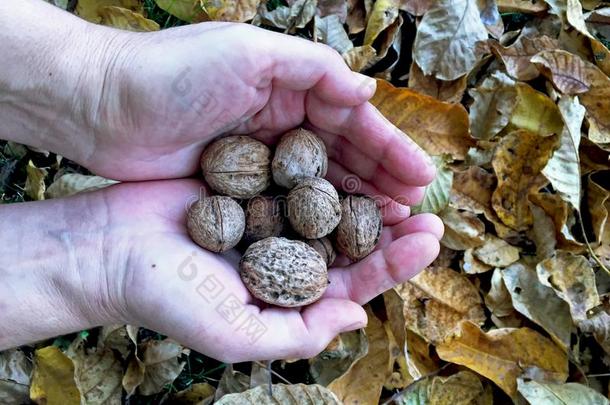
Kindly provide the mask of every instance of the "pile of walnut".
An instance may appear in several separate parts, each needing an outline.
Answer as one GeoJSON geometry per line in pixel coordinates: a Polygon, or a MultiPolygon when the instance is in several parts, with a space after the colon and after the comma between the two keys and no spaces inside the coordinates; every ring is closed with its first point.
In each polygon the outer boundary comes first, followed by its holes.
{"type": "Polygon", "coordinates": [[[205,179],[209,186],[220,195],[201,198],[190,208],[187,218],[187,229],[192,239],[202,247],[214,252],[224,252],[242,243],[247,248],[240,261],[240,275],[245,285],[256,298],[271,304],[287,307],[307,305],[319,299],[328,285],[327,267],[335,260],[336,254],[333,245],[353,261],[358,261],[372,252],[379,239],[382,227],[381,214],[374,200],[368,197],[350,195],[341,199],[333,186],[322,177],[326,175],[328,163],[325,145],[317,135],[305,129],[295,129],[285,134],[276,147],[274,156],[265,144],[246,136],[232,136],[219,139],[207,147],[200,160],[205,179]],[[282,195],[282,187],[289,190],[287,196],[282,195]]]}

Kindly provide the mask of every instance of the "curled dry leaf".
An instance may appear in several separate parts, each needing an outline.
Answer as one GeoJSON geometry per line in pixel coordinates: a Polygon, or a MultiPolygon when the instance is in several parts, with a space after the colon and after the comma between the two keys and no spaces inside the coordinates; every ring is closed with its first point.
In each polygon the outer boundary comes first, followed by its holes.
{"type": "Polygon", "coordinates": [[[606,398],[594,390],[584,385],[576,383],[554,384],[522,379],[518,379],[518,390],[525,398],[529,403],[534,404],[559,405],[570,404],[607,405],[610,403],[606,398]]]}
{"type": "Polygon", "coordinates": [[[485,237],[485,241],[483,245],[473,250],[473,255],[485,264],[496,267],[505,267],[513,263],[519,259],[519,249],[509,244],[504,240],[488,233],[485,237]]]}
{"type": "Polygon", "coordinates": [[[242,372],[234,370],[232,364],[228,364],[223,373],[221,379],[218,384],[215,394],[215,399],[216,401],[228,394],[239,393],[243,392],[249,389],[250,383],[250,377],[242,372]]]}
{"type": "Polygon", "coordinates": [[[36,167],[30,159],[26,168],[27,177],[24,189],[27,195],[34,200],[44,200],[46,187],[45,182],[46,176],[48,175],[48,171],[45,169],[36,167]]]}
{"type": "Polygon", "coordinates": [[[586,250],[586,246],[575,238],[570,229],[575,225],[576,221],[572,207],[558,195],[544,192],[530,194],[532,203],[542,208],[547,215],[552,219],[556,233],[557,241],[557,248],[564,249],[574,252],[581,252],[586,250]]]}
{"type": "Polygon", "coordinates": [[[207,382],[205,383],[199,383],[193,384],[186,389],[173,394],[167,402],[178,405],[209,405],[213,403],[215,392],[215,388],[207,382]]]}
{"type": "Polygon", "coordinates": [[[511,397],[515,398],[517,394],[517,379],[525,372],[534,368],[549,381],[560,383],[564,382],[568,376],[568,363],[567,355],[550,340],[530,328],[509,328],[492,330],[486,333],[473,323],[465,321],[460,324],[459,334],[438,345],[437,352],[441,359],[463,365],[490,379],[511,397]]]}
{"type": "Polygon", "coordinates": [[[364,45],[372,45],[380,34],[394,23],[398,17],[399,13],[398,6],[398,0],[378,0],[373,3],[373,8],[369,16],[364,38],[364,45]]]}
{"type": "Polygon", "coordinates": [[[481,20],[479,10],[474,0],[439,0],[434,6],[425,13],[419,26],[413,46],[413,57],[425,75],[433,75],[437,78],[443,80],[454,80],[470,72],[480,58],[475,51],[477,42],[487,40],[487,31],[481,20]]]}
{"type": "Polygon", "coordinates": [[[368,68],[374,64],[377,56],[377,51],[373,47],[369,45],[364,45],[366,46],[355,47],[342,55],[344,60],[351,70],[358,72],[360,72],[368,68]]]}
{"type": "Polygon", "coordinates": [[[239,22],[243,22],[251,20],[256,15],[259,2],[258,0],[201,0],[201,7],[210,19],[216,21],[239,22]]]}
{"type": "Polygon", "coordinates": [[[539,66],[546,76],[550,78],[556,88],[561,92],[567,95],[575,95],[589,91],[590,87],[590,83],[587,74],[587,69],[586,62],[579,57],[563,50],[547,50],[532,57],[531,62],[539,66]]]}
{"type": "Polygon", "coordinates": [[[559,46],[559,42],[555,39],[546,36],[532,37],[521,35],[514,44],[509,47],[505,47],[496,42],[490,42],[489,44],[492,51],[503,63],[508,74],[515,79],[524,81],[528,81],[534,79],[539,76],[539,71],[530,59],[540,52],[548,50],[556,50],[559,46]]]}
{"type": "Polygon", "coordinates": [[[368,352],[368,343],[367,338],[362,330],[352,331],[353,332],[342,333],[336,337],[326,349],[317,356],[309,360],[309,370],[312,377],[316,383],[326,386],[331,382],[341,376],[349,369],[352,364],[360,359],[368,352]]]}
{"type": "Polygon", "coordinates": [[[465,370],[452,375],[445,377],[436,376],[431,378],[427,378],[417,382],[415,387],[400,397],[400,403],[409,404],[422,404],[465,405],[493,405],[493,395],[491,386],[483,383],[478,375],[469,371],[465,370]]]}
{"type": "Polygon", "coordinates": [[[497,72],[497,73],[485,79],[482,84],[478,87],[469,91],[470,95],[474,101],[470,108],[469,115],[469,120],[473,136],[478,139],[487,140],[493,138],[503,130],[508,124],[517,100],[517,92],[515,88],[515,82],[504,74],[497,72]]]}
{"type": "Polygon", "coordinates": [[[112,6],[120,7],[141,15],[144,15],[144,8],[142,2],[138,0],[79,0],[77,3],[75,12],[82,18],[90,22],[97,23],[99,24],[102,20],[102,16],[100,14],[100,10],[105,7],[112,6]]]}
{"type": "Polygon", "coordinates": [[[513,318],[516,313],[515,309],[512,303],[512,299],[510,294],[504,283],[501,269],[494,269],[490,283],[490,289],[485,296],[485,304],[492,314],[492,321],[499,327],[505,327],[505,319],[513,318]]]}
{"type": "Polygon", "coordinates": [[[589,262],[584,256],[571,254],[571,253],[559,250],[554,256],[541,262],[537,266],[538,277],[541,283],[549,287],[553,288],[558,296],[569,304],[572,317],[575,322],[586,320],[589,311],[600,304],[600,300],[597,289],[594,270],[589,262]]]}
{"type": "Polygon", "coordinates": [[[588,319],[579,322],[579,328],[584,332],[593,334],[596,340],[602,348],[607,354],[610,354],[610,296],[606,295],[604,298],[603,305],[600,310],[588,319]]]}
{"type": "Polygon", "coordinates": [[[433,343],[441,342],[456,332],[456,328],[461,320],[470,320],[476,323],[482,323],[485,318],[482,305],[482,301],[477,289],[465,276],[449,268],[429,268],[407,282],[394,288],[403,299],[403,312],[407,328],[422,336],[427,341],[433,343]]]}
{"type": "Polygon", "coordinates": [[[181,20],[194,23],[210,19],[209,18],[201,6],[201,0],[155,0],[158,7],[181,20]]]}
{"type": "Polygon", "coordinates": [[[525,263],[520,262],[512,265],[502,271],[502,276],[506,287],[511,296],[514,308],[529,319],[543,328],[564,351],[568,351],[572,326],[572,322],[568,305],[556,295],[552,289],[540,283],[537,278],[536,271],[525,263]]]}
{"type": "Polygon", "coordinates": [[[420,204],[411,208],[412,213],[416,214],[425,212],[430,213],[438,213],[444,209],[447,206],[453,178],[453,173],[447,166],[448,161],[447,157],[439,156],[434,156],[432,159],[436,167],[437,171],[435,179],[426,187],[422,201],[420,204]]]}
{"type": "Polygon", "coordinates": [[[30,378],[32,370],[32,365],[30,361],[21,350],[16,349],[0,352],[0,403],[11,404],[19,404],[29,402],[29,394],[30,378]]]}
{"type": "Polygon", "coordinates": [[[473,253],[473,248],[464,250],[464,255],[463,259],[461,263],[461,268],[464,273],[469,274],[477,274],[484,273],[492,269],[493,267],[483,262],[475,257],[473,253]]]}
{"type": "Polygon", "coordinates": [[[485,224],[475,215],[466,211],[459,211],[451,207],[445,207],[439,214],[445,226],[445,231],[441,243],[447,247],[454,250],[464,250],[474,248],[482,245],[485,241],[485,224]]]}
{"type": "Polygon", "coordinates": [[[425,14],[432,6],[434,2],[431,0],[399,0],[399,9],[407,12],[415,16],[419,17],[425,14]]]}
{"type": "Polygon", "coordinates": [[[74,173],[67,173],[58,178],[50,185],[46,191],[46,197],[53,198],[67,197],[82,192],[88,192],[107,187],[118,183],[118,181],[108,179],[98,176],[93,176],[74,173]]]}
{"type": "Polygon", "coordinates": [[[605,229],[610,228],[610,224],[608,221],[608,217],[610,206],[610,192],[603,187],[596,183],[592,177],[589,177],[587,183],[587,203],[591,220],[592,229],[595,236],[595,242],[598,244],[602,243],[605,229]]]}
{"type": "Polygon", "coordinates": [[[409,73],[408,87],[419,93],[433,97],[441,101],[452,103],[459,103],[463,97],[467,84],[467,75],[451,81],[446,81],[437,79],[432,75],[425,75],[414,61],[411,65],[409,73]]]}
{"type": "Polygon", "coordinates": [[[160,28],[156,22],[146,18],[142,15],[121,7],[111,6],[107,6],[98,8],[98,14],[101,19],[100,24],[130,31],[141,32],[145,32],[158,31],[160,28]]]}
{"type": "Polygon", "coordinates": [[[441,102],[431,97],[420,94],[405,88],[397,88],[385,81],[377,80],[377,92],[370,101],[390,121],[409,136],[421,147],[432,155],[449,154],[456,159],[464,159],[469,147],[474,146],[474,141],[469,134],[468,116],[464,107],[460,105],[441,102]]]}
{"type": "Polygon", "coordinates": [[[269,12],[265,0],[259,4],[255,1],[258,6],[257,16],[253,22],[254,24],[259,25],[261,23],[275,27],[290,30],[297,28],[303,28],[314,18],[316,11],[316,0],[296,0],[289,6],[280,6],[269,12]]]}
{"type": "Polygon", "coordinates": [[[81,396],[74,379],[74,366],[71,360],[55,346],[48,346],[35,351],[34,368],[30,390],[30,396],[31,400],[37,403],[76,405],[81,404],[81,396]]]}
{"type": "Polygon", "coordinates": [[[450,205],[455,208],[468,211],[475,214],[479,214],[491,212],[491,199],[493,190],[496,184],[494,175],[477,166],[471,166],[464,170],[455,172],[453,182],[450,199],[450,205]]]}
{"type": "Polygon", "coordinates": [[[320,385],[315,385],[295,384],[291,385],[281,384],[275,384],[271,386],[271,396],[268,386],[260,386],[240,393],[230,394],[223,397],[214,404],[221,405],[257,405],[267,403],[273,403],[289,405],[298,405],[307,403],[325,405],[340,405],[341,403],[333,392],[326,388],[320,385]]]}
{"type": "Polygon", "coordinates": [[[349,404],[355,403],[372,404],[378,402],[384,382],[391,373],[391,366],[388,335],[382,323],[367,306],[367,313],[369,321],[365,331],[368,341],[368,351],[366,355],[355,361],[345,373],[330,383],[328,387],[342,403],[349,404]]]}
{"type": "Polygon", "coordinates": [[[537,181],[537,176],[546,165],[555,147],[557,137],[541,137],[526,130],[519,130],[506,135],[500,142],[494,156],[493,165],[498,180],[498,184],[492,196],[492,205],[497,214],[504,224],[516,230],[526,230],[532,223],[532,217],[527,201],[529,194],[540,186],[537,181]]]}

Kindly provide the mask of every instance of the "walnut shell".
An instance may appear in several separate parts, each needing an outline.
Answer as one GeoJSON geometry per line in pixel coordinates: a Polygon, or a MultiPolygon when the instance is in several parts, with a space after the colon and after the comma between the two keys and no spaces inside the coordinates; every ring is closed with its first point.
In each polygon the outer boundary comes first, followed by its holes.
{"type": "Polygon", "coordinates": [[[308,239],[318,239],[327,235],[333,231],[338,224],[341,218],[341,204],[336,190],[329,182],[321,178],[315,177],[309,177],[301,180],[288,194],[288,218],[294,230],[302,236],[308,239]]]}
{"type": "Polygon", "coordinates": [[[351,195],[342,200],[342,217],[336,231],[336,246],[339,251],[343,253],[353,261],[357,261],[365,257],[373,251],[380,238],[382,227],[382,219],[381,212],[373,199],[365,196],[351,196],[351,195]]]}
{"type": "Polygon", "coordinates": [[[242,280],[253,296],[267,303],[285,307],[301,306],[311,304],[320,298],[329,284],[326,265],[323,259],[314,249],[303,242],[289,240],[285,238],[271,237],[254,243],[246,250],[240,262],[240,274],[242,280]]]}
{"type": "Polygon", "coordinates": [[[247,136],[229,136],[215,141],[204,150],[201,159],[201,165],[205,179],[212,189],[221,194],[237,198],[251,198],[265,190],[269,186],[271,179],[270,165],[271,153],[269,148],[261,142],[247,136]]]}
{"type": "Polygon", "coordinates": [[[324,177],[327,171],[328,163],[326,148],[323,142],[317,135],[310,131],[300,128],[290,131],[283,135],[276,148],[272,164],[272,172],[275,183],[282,186],[290,189],[294,187],[302,177],[324,177]]]}
{"type": "Polygon", "coordinates": [[[244,232],[245,224],[245,218],[244,211],[236,201],[229,197],[221,196],[213,196],[211,197],[204,197],[191,206],[187,214],[187,230],[192,239],[199,245],[208,250],[215,252],[223,252],[229,250],[238,244],[244,232]]]}
{"type": "Polygon", "coordinates": [[[318,239],[310,239],[303,241],[306,243],[317,251],[325,261],[328,267],[330,267],[336,258],[336,252],[330,239],[325,237],[318,239]]]}
{"type": "Polygon", "coordinates": [[[249,200],[246,209],[246,226],[244,234],[244,238],[249,244],[272,236],[280,236],[284,228],[285,220],[284,215],[286,202],[284,197],[256,196],[249,200]]]}

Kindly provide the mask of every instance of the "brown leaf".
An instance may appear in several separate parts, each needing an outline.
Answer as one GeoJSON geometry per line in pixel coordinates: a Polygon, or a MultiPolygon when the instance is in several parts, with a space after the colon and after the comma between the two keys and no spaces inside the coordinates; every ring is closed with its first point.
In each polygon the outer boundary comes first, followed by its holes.
{"type": "Polygon", "coordinates": [[[533,203],[543,209],[546,214],[552,219],[556,231],[557,243],[558,248],[569,250],[575,252],[581,252],[585,250],[585,245],[577,240],[572,234],[571,229],[575,225],[576,221],[573,208],[557,194],[539,192],[531,194],[530,198],[533,203]]]}
{"type": "Polygon", "coordinates": [[[19,404],[29,402],[29,396],[30,376],[32,372],[32,365],[30,361],[21,350],[16,349],[0,352],[0,403],[9,404],[19,404]]]}
{"type": "Polygon", "coordinates": [[[201,6],[201,0],[155,0],[156,4],[163,10],[176,17],[184,21],[191,22],[207,21],[209,18],[201,6]]]}
{"type": "Polygon", "coordinates": [[[498,6],[500,13],[509,13],[511,12],[528,14],[537,13],[541,13],[547,9],[547,5],[544,1],[536,0],[532,1],[526,0],[498,0],[498,6]]]}
{"type": "Polygon", "coordinates": [[[438,214],[445,224],[445,231],[441,243],[447,247],[454,250],[464,250],[480,246],[485,242],[485,224],[475,215],[466,211],[459,211],[451,207],[447,207],[438,214]]]}
{"type": "Polygon", "coordinates": [[[591,219],[591,224],[595,238],[596,243],[601,243],[605,228],[610,225],[608,221],[608,207],[610,207],[610,192],[595,182],[593,178],[590,175],[587,182],[587,205],[591,219]]]}
{"type": "Polygon", "coordinates": [[[485,319],[482,306],[482,301],[477,289],[465,276],[453,270],[446,268],[428,268],[409,281],[395,288],[403,300],[403,312],[407,328],[422,336],[426,341],[434,343],[442,341],[456,332],[456,327],[461,320],[470,320],[477,323],[482,323],[485,319]]]}
{"type": "Polygon", "coordinates": [[[498,134],[507,126],[509,122],[517,101],[517,92],[514,81],[501,73],[496,73],[490,77],[486,78],[480,86],[475,89],[471,89],[469,92],[474,101],[470,108],[469,119],[473,136],[478,139],[489,140],[498,134]]]}
{"type": "Polygon", "coordinates": [[[340,20],[338,15],[330,15],[329,16],[322,18],[315,16],[315,26],[316,36],[320,41],[336,50],[341,54],[344,54],[354,48],[353,45],[348,36],[340,20]]]}
{"type": "Polygon", "coordinates": [[[382,322],[367,308],[369,321],[365,331],[369,343],[368,352],[365,356],[354,362],[347,372],[329,384],[328,388],[335,393],[338,399],[346,405],[367,404],[378,404],[383,385],[391,372],[391,367],[388,336],[382,322]]]}
{"type": "Polygon", "coordinates": [[[492,318],[503,318],[511,316],[515,313],[515,309],[512,303],[512,299],[510,294],[504,283],[501,269],[495,269],[492,275],[490,289],[485,296],[485,304],[492,314],[492,318]]]}
{"type": "Polygon", "coordinates": [[[378,80],[376,93],[370,101],[389,120],[408,135],[420,146],[429,153],[433,155],[449,154],[456,159],[463,159],[469,147],[474,144],[474,140],[470,137],[468,127],[468,117],[464,106],[441,102],[431,97],[419,94],[411,90],[403,88],[396,88],[386,81],[378,80]]]}
{"type": "Polygon", "coordinates": [[[338,19],[341,24],[344,24],[346,22],[348,11],[348,2],[343,0],[318,0],[317,5],[317,15],[323,18],[329,16],[335,15],[338,19]]]}
{"type": "Polygon", "coordinates": [[[238,22],[243,22],[251,20],[257,13],[257,8],[259,4],[259,0],[201,0],[201,6],[211,20],[217,21],[238,22]]]}
{"type": "Polygon", "coordinates": [[[239,371],[234,371],[232,364],[228,364],[223,373],[215,394],[215,400],[221,399],[224,395],[243,392],[249,389],[250,377],[239,371]]]}
{"type": "Polygon", "coordinates": [[[540,207],[534,204],[530,204],[530,208],[533,215],[533,225],[530,234],[530,239],[536,244],[536,255],[538,260],[542,260],[551,256],[556,249],[557,243],[556,235],[557,233],[553,219],[540,207]]]}
{"type": "Polygon", "coordinates": [[[455,80],[449,81],[438,80],[432,75],[425,76],[417,64],[418,63],[413,62],[410,68],[408,85],[413,91],[433,97],[441,101],[452,103],[459,103],[464,95],[467,83],[467,76],[465,75],[455,80]]]}
{"type": "Polygon", "coordinates": [[[567,95],[574,95],[586,92],[590,90],[590,82],[587,73],[587,65],[581,58],[568,52],[561,50],[547,50],[536,55],[531,58],[532,63],[539,65],[544,72],[546,76],[550,78],[557,89],[561,92],[567,95]]]}
{"type": "Polygon", "coordinates": [[[504,24],[500,14],[498,8],[496,0],[477,0],[477,5],[479,9],[480,15],[481,20],[485,26],[489,34],[493,37],[497,39],[501,37],[504,32],[504,24]]]}
{"type": "Polygon", "coordinates": [[[427,378],[417,382],[415,387],[399,397],[400,403],[409,404],[461,405],[493,405],[493,395],[491,386],[483,384],[479,376],[469,371],[465,370],[447,377],[439,377],[427,378]]]}
{"type": "Polygon", "coordinates": [[[253,24],[257,25],[264,24],[283,29],[290,30],[298,28],[303,28],[314,18],[316,11],[316,0],[297,0],[289,6],[280,6],[269,12],[265,0],[259,4],[257,0],[253,0],[258,5],[257,14],[253,24]]]}
{"type": "Polygon", "coordinates": [[[461,263],[461,268],[464,273],[469,274],[478,274],[487,272],[493,268],[493,267],[483,262],[475,257],[473,253],[473,249],[468,249],[464,251],[464,255],[463,259],[461,263]]]}
{"type": "Polygon", "coordinates": [[[528,81],[538,77],[539,72],[535,65],[529,60],[535,55],[542,51],[558,49],[559,45],[558,40],[543,35],[543,36],[531,38],[521,35],[514,44],[509,47],[504,47],[496,42],[489,42],[491,49],[496,56],[502,60],[508,74],[517,80],[528,81]]]}
{"type": "Polygon", "coordinates": [[[490,234],[487,234],[483,245],[474,249],[473,251],[473,255],[484,263],[491,266],[498,267],[505,267],[513,263],[519,259],[519,249],[509,244],[504,240],[490,234]]]}
{"type": "Polygon", "coordinates": [[[478,8],[474,0],[439,0],[427,11],[419,24],[413,48],[413,57],[425,75],[433,75],[440,80],[454,80],[470,72],[480,58],[475,51],[477,41],[483,41],[487,39],[487,31],[481,20],[478,8]]]}
{"type": "Polygon", "coordinates": [[[556,143],[557,137],[541,137],[525,130],[519,130],[506,135],[500,142],[494,156],[493,165],[499,183],[492,196],[492,206],[504,224],[516,230],[526,230],[532,223],[532,216],[527,202],[529,194],[540,185],[536,181],[537,176],[545,166],[551,156],[556,143]]]}
{"type": "Polygon", "coordinates": [[[142,15],[121,7],[111,6],[107,6],[98,8],[98,14],[101,19],[100,24],[130,31],[141,32],[145,32],[158,31],[160,28],[156,22],[146,18],[142,15]]]}
{"type": "Polygon", "coordinates": [[[578,255],[574,255],[568,252],[558,250],[554,256],[545,260],[537,265],[538,277],[541,283],[549,287],[553,288],[558,296],[569,304],[573,320],[577,322],[587,319],[588,312],[600,304],[600,300],[597,290],[595,278],[595,273],[590,263],[584,256],[578,255]]]}
{"type": "Polygon", "coordinates": [[[272,392],[270,397],[268,386],[260,386],[241,393],[230,394],[223,397],[214,404],[221,405],[256,405],[268,403],[273,403],[285,405],[298,405],[306,403],[325,405],[340,405],[341,403],[333,393],[328,389],[320,385],[315,385],[295,384],[291,385],[281,384],[274,384],[272,387],[272,392]]]}
{"type": "Polygon", "coordinates": [[[172,404],[181,405],[209,405],[213,403],[215,392],[215,388],[211,385],[207,383],[197,383],[191,385],[186,389],[178,392],[171,396],[168,402],[172,404]]]}
{"type": "Polygon", "coordinates": [[[365,46],[355,47],[348,51],[342,55],[346,63],[352,71],[360,72],[368,68],[374,64],[376,60],[377,52],[372,46],[368,45],[365,46]]]}
{"type": "Polygon", "coordinates": [[[512,113],[509,123],[511,129],[519,129],[526,130],[534,134],[545,137],[553,134],[558,135],[562,132],[564,124],[559,110],[556,104],[545,94],[534,89],[530,86],[524,83],[516,83],[517,95],[517,101],[512,113]]]}
{"type": "Polygon", "coordinates": [[[26,168],[27,177],[24,189],[27,195],[34,200],[44,200],[46,187],[45,182],[46,176],[48,175],[48,171],[45,169],[36,167],[30,159],[26,168]]]}
{"type": "Polygon", "coordinates": [[[31,400],[39,404],[52,404],[79,405],[81,401],[80,393],[74,381],[74,366],[71,360],[65,355],[55,346],[48,346],[35,351],[34,370],[30,390],[30,396],[31,400]]]}
{"type": "Polygon", "coordinates": [[[485,334],[478,326],[466,321],[460,324],[460,334],[437,346],[437,353],[441,359],[463,365],[490,379],[511,397],[515,398],[517,393],[517,379],[525,372],[534,368],[545,376],[547,380],[560,383],[566,381],[568,374],[568,366],[567,355],[551,341],[533,330],[526,328],[515,329],[511,328],[491,330],[485,334]]]}
{"type": "Polygon", "coordinates": [[[431,0],[399,0],[399,9],[407,12],[415,16],[419,17],[425,14],[432,6],[434,2],[431,0]]]}
{"type": "Polygon", "coordinates": [[[450,205],[456,208],[469,211],[476,214],[486,213],[491,210],[491,199],[493,190],[496,184],[494,175],[479,167],[475,166],[471,166],[464,170],[455,172],[451,194],[450,205]]]}
{"type": "Polygon", "coordinates": [[[360,330],[350,332],[344,333],[337,336],[326,349],[317,356],[309,360],[309,372],[316,383],[326,386],[331,382],[345,373],[354,362],[366,355],[368,348],[367,336],[360,330]]]}
{"type": "Polygon", "coordinates": [[[347,0],[348,6],[346,23],[348,26],[348,34],[356,34],[361,32],[365,30],[367,21],[368,14],[372,8],[373,0],[347,0]]]}
{"type": "Polygon", "coordinates": [[[578,326],[583,332],[592,333],[596,340],[607,354],[610,354],[610,296],[605,296],[601,309],[588,319],[580,321],[578,326]]]}

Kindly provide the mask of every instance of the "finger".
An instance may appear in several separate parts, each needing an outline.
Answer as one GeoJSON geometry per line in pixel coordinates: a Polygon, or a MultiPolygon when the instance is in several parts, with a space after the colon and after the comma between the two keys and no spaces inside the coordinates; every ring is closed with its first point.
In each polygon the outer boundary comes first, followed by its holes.
{"type": "Polygon", "coordinates": [[[348,267],[332,269],[329,273],[330,284],[324,296],[330,298],[348,299],[363,304],[392,287],[406,281],[414,276],[431,263],[437,256],[440,248],[438,240],[435,235],[425,232],[421,232],[404,236],[394,241],[383,249],[374,252],[361,261],[348,267]]]}
{"type": "Polygon", "coordinates": [[[320,134],[328,143],[329,149],[333,150],[332,144],[338,134],[342,134],[351,144],[372,161],[381,163],[386,170],[394,175],[406,185],[417,186],[424,186],[430,183],[435,175],[435,168],[428,156],[418,145],[381,115],[369,102],[355,107],[350,111],[338,108],[332,109],[316,104],[316,98],[308,97],[306,107],[307,115],[316,132],[320,130],[320,134]]]}
{"type": "Polygon", "coordinates": [[[273,84],[293,90],[305,90],[312,89],[321,98],[330,103],[345,106],[359,105],[369,99],[375,93],[376,83],[374,79],[352,72],[337,52],[328,46],[302,39],[271,32],[256,28],[258,36],[262,34],[269,38],[260,44],[266,47],[263,55],[271,55],[271,75],[266,79],[267,83],[272,79],[273,84]]]}
{"type": "Polygon", "coordinates": [[[234,341],[249,342],[232,349],[231,358],[226,360],[237,362],[252,360],[266,360],[300,358],[312,358],[322,351],[335,336],[342,332],[358,329],[365,326],[367,322],[366,314],[362,307],[351,301],[342,299],[324,298],[309,306],[304,308],[300,313],[298,309],[271,307],[260,311],[257,307],[249,306],[250,316],[255,316],[264,330],[255,341],[243,330],[238,329],[234,341]]]}
{"type": "Polygon", "coordinates": [[[385,226],[382,231],[379,242],[375,248],[375,250],[379,250],[388,246],[394,241],[406,235],[421,232],[430,233],[436,237],[440,241],[444,231],[444,227],[442,221],[435,215],[426,213],[407,218],[391,226],[385,226]]]}

